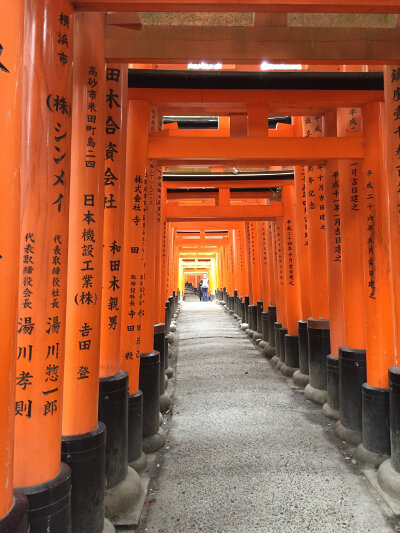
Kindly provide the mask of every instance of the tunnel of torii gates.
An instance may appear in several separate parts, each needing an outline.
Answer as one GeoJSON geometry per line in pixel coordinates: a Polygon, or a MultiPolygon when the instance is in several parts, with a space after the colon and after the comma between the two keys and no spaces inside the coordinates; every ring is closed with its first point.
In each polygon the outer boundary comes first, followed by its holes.
{"type": "Polygon", "coordinates": [[[400,498],[400,375],[397,352],[400,335],[400,144],[400,64],[387,64],[371,73],[361,65],[331,73],[311,72],[259,76],[255,79],[243,76],[235,86],[234,78],[192,75],[168,80],[163,73],[138,71],[132,76],[126,63],[105,63],[103,12],[75,12],[67,0],[26,2],[8,2],[0,21],[1,144],[0,268],[2,288],[0,380],[0,532],[33,532],[98,532],[115,530],[108,520],[134,507],[140,495],[140,474],[146,466],[146,455],[162,447],[166,435],[159,427],[159,412],[170,407],[165,375],[171,377],[167,354],[186,281],[196,286],[205,272],[217,301],[239,317],[248,334],[259,341],[267,358],[305,389],[306,397],[323,405],[324,414],[337,420],[336,434],[357,445],[360,458],[377,466],[380,485],[394,498],[400,498]],[[181,130],[175,122],[163,125],[164,115],[189,115],[194,109],[197,115],[220,117],[218,130],[181,130]],[[289,122],[268,129],[268,117],[291,116],[289,122]],[[203,174],[184,173],[183,167],[203,167],[203,174]],[[249,169],[232,174],[232,167],[249,169]]]}

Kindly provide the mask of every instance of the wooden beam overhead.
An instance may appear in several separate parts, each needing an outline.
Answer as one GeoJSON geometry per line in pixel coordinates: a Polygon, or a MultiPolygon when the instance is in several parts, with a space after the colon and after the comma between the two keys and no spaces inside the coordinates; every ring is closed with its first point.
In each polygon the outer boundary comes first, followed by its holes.
{"type": "Polygon", "coordinates": [[[209,221],[213,220],[224,221],[267,220],[272,220],[283,215],[282,204],[279,202],[274,202],[268,206],[256,206],[252,205],[248,206],[192,206],[186,207],[167,204],[166,209],[166,218],[167,222],[187,221],[209,221]]]}
{"type": "Polygon", "coordinates": [[[269,116],[282,116],[286,115],[299,116],[310,114],[319,114],[338,107],[361,107],[369,102],[384,101],[384,91],[373,91],[327,90],[323,91],[307,90],[230,90],[184,89],[157,89],[135,88],[127,90],[129,99],[146,100],[158,108],[160,113],[166,115],[212,115],[225,116],[231,113],[247,112],[248,107],[254,104],[267,106],[269,116]]]}
{"type": "Polygon", "coordinates": [[[74,8],[81,11],[123,11],[127,12],[138,11],[150,12],[167,11],[186,11],[233,12],[272,12],[349,13],[398,13],[399,9],[398,0],[267,0],[240,0],[236,2],[232,0],[176,0],[172,2],[164,0],[71,0],[74,8]]]}
{"type": "Polygon", "coordinates": [[[281,187],[289,184],[293,184],[293,180],[284,179],[268,179],[262,180],[240,179],[240,175],[239,173],[238,178],[230,181],[210,180],[199,181],[189,179],[184,181],[180,180],[174,181],[164,181],[163,186],[167,189],[184,189],[191,188],[193,193],[197,192],[201,193],[200,188],[223,188],[227,187],[233,189],[232,194],[235,188],[251,188],[272,187],[270,188],[281,187]]]}
{"type": "Polygon", "coordinates": [[[182,61],[201,61],[205,58],[210,62],[251,63],[264,61],[289,63],[374,64],[389,64],[398,62],[400,58],[400,28],[313,28],[264,26],[244,27],[192,27],[144,26],[139,30],[111,26],[107,26],[106,56],[109,61],[120,62],[139,62],[176,63],[182,61]]]}
{"type": "Polygon", "coordinates": [[[364,155],[364,141],[362,137],[344,138],[329,137],[313,138],[216,138],[167,138],[150,136],[148,156],[152,159],[157,159],[165,163],[171,160],[176,161],[183,160],[187,162],[191,160],[212,162],[227,161],[231,160],[254,163],[260,161],[268,161],[283,165],[317,163],[332,159],[362,159],[364,155]]]}

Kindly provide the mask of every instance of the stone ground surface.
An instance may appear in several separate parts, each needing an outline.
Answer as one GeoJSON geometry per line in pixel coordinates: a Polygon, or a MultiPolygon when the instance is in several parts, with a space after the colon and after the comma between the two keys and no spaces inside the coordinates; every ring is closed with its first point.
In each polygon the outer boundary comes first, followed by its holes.
{"type": "Polygon", "coordinates": [[[155,456],[151,470],[152,481],[138,532],[143,533],[287,533],[319,532],[385,533],[398,530],[398,526],[361,471],[355,459],[354,449],[335,438],[331,421],[325,418],[319,407],[306,400],[303,393],[271,366],[245,334],[239,330],[236,322],[215,303],[201,303],[196,299],[184,303],[179,317],[174,351],[176,356],[175,381],[168,389],[173,395],[173,416],[165,425],[168,434],[166,447],[155,456]]]}

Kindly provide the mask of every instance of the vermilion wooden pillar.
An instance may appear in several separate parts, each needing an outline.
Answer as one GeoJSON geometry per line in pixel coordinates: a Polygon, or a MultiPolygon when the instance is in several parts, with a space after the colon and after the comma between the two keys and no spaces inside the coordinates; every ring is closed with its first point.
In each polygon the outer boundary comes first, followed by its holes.
{"type": "MultiPolygon", "coordinates": [[[[330,332],[331,353],[326,358],[327,392],[327,400],[322,409],[325,415],[335,420],[339,419],[339,362],[338,355],[339,347],[344,343],[344,319],[342,285],[341,252],[341,225],[339,191],[339,177],[337,160],[331,160],[327,162],[324,177],[325,207],[326,242],[329,300],[330,332]]],[[[337,137],[337,115],[336,110],[325,114],[323,118],[323,130],[326,137],[337,137]]]]}
{"type": "MultiPolygon", "coordinates": [[[[67,311],[66,332],[66,351],[62,429],[63,436],[62,457],[72,468],[72,532],[101,530],[104,523],[105,426],[98,422],[98,405],[102,271],[104,200],[105,90],[104,35],[104,15],[91,13],[74,14],[74,62],[73,85],[71,173],[71,191],[69,231],[67,311]]],[[[112,159],[115,153],[115,146],[110,144],[106,157],[112,159]]]]}
{"type": "Polygon", "coordinates": [[[104,212],[103,248],[102,265],[102,286],[100,350],[99,419],[106,427],[106,469],[105,516],[110,519],[128,512],[138,499],[140,494],[140,477],[128,467],[128,373],[120,369],[121,360],[120,356],[122,281],[123,265],[125,194],[126,161],[127,97],[127,66],[119,64],[107,64],[106,69],[106,90],[103,105],[106,111],[105,120],[104,212]],[[113,157],[107,157],[110,147],[113,146],[113,157]],[[127,486],[131,492],[131,497],[126,498],[127,486]]]}
{"type": "Polygon", "coordinates": [[[121,303],[122,312],[121,317],[121,338],[120,343],[121,367],[129,373],[128,428],[129,437],[128,448],[128,460],[130,465],[139,470],[146,465],[146,459],[142,449],[142,414],[143,396],[139,388],[139,371],[141,347],[141,327],[143,311],[144,253],[144,183],[147,164],[147,148],[151,108],[148,102],[129,100],[128,107],[127,132],[127,151],[125,195],[123,267],[122,285],[123,289],[121,303]]]}
{"type": "Polygon", "coordinates": [[[296,251],[297,242],[296,233],[296,206],[295,189],[294,185],[289,185],[282,188],[283,218],[283,244],[284,266],[285,298],[286,302],[286,323],[287,333],[284,337],[284,342],[281,348],[281,360],[283,363],[280,368],[281,372],[285,375],[292,376],[294,372],[299,366],[298,322],[301,312],[301,300],[299,268],[296,251]]]}
{"type": "Polygon", "coordinates": [[[264,354],[269,358],[273,357],[276,352],[274,330],[274,324],[276,320],[277,283],[277,280],[275,268],[274,252],[275,248],[274,243],[274,230],[275,222],[270,221],[266,223],[267,225],[267,246],[268,268],[269,290],[270,296],[270,300],[268,303],[268,341],[264,347],[264,354]]]}
{"type": "MultiPolygon", "coordinates": [[[[326,402],[326,356],[330,353],[329,334],[329,298],[326,247],[326,237],[324,175],[325,170],[322,165],[308,165],[305,170],[307,205],[308,244],[310,267],[310,288],[312,317],[308,318],[309,364],[309,372],[310,380],[305,389],[305,394],[307,398],[321,404],[326,402]]],[[[303,119],[303,135],[317,137],[322,136],[322,116],[308,116],[303,119]]]]}
{"type": "Polygon", "coordinates": [[[284,346],[284,339],[287,332],[286,326],[287,322],[286,295],[286,285],[284,264],[283,217],[279,217],[275,220],[274,227],[274,248],[276,291],[276,321],[274,324],[274,330],[276,354],[271,360],[271,364],[279,368],[283,362],[281,358],[284,346]]]}
{"type": "MultiPolygon", "coordinates": [[[[365,215],[362,198],[365,177],[362,171],[362,161],[339,160],[338,164],[339,180],[340,185],[339,194],[341,218],[342,278],[344,313],[344,345],[339,348],[339,381],[340,403],[340,420],[335,429],[336,434],[342,439],[358,444],[361,439],[361,385],[366,379],[366,368],[365,349],[366,345],[365,328],[365,283],[363,263],[364,259],[363,249],[365,245],[363,237],[363,227],[365,215]]],[[[338,136],[343,137],[349,133],[350,129],[354,132],[362,132],[362,120],[361,109],[338,109],[338,136]]]]}
{"type": "Polygon", "coordinates": [[[20,248],[17,370],[16,376],[14,484],[21,487],[30,501],[30,526],[32,531],[70,532],[70,469],[60,462],[63,372],[64,368],[68,232],[69,184],[70,179],[72,48],[73,42],[71,5],[66,1],[41,0],[33,3],[25,3],[25,29],[23,59],[24,64],[21,153],[21,239],[20,248]]]}
{"type": "MultiPolygon", "coordinates": [[[[400,400],[400,373],[399,362],[400,328],[400,247],[399,243],[400,227],[400,188],[399,149],[400,143],[399,139],[400,109],[400,64],[384,66],[385,102],[385,120],[386,166],[388,174],[388,190],[390,241],[390,260],[392,275],[392,292],[394,315],[395,348],[394,363],[389,369],[390,436],[391,450],[391,458],[380,465],[378,473],[378,480],[382,488],[398,501],[400,497],[400,420],[399,416],[400,400]]],[[[377,255],[375,254],[374,263],[376,268],[377,255]]]]}
{"type": "MultiPolygon", "coordinates": [[[[141,330],[141,345],[139,383],[139,387],[143,392],[143,437],[142,448],[147,453],[153,453],[163,446],[166,437],[163,431],[159,426],[160,400],[160,352],[154,349],[154,326],[157,316],[158,293],[155,280],[158,236],[161,229],[161,220],[157,214],[157,192],[160,186],[159,181],[160,177],[156,160],[150,160],[147,164],[144,190],[145,206],[143,232],[144,236],[144,266],[142,319],[141,330]]],[[[150,116],[150,132],[157,131],[159,127],[157,112],[153,107],[150,116]]]]}
{"type": "Polygon", "coordinates": [[[13,500],[13,458],[14,436],[16,332],[18,292],[18,270],[20,239],[20,150],[21,128],[22,48],[24,24],[24,2],[18,0],[11,5],[5,0],[0,3],[0,10],[3,15],[0,20],[1,47],[0,52],[0,82],[2,89],[2,97],[0,101],[0,122],[2,126],[1,132],[0,153],[2,164],[1,180],[3,193],[0,200],[0,218],[1,222],[0,243],[1,256],[0,269],[4,282],[2,289],[2,306],[3,312],[0,330],[0,388],[2,396],[0,403],[0,426],[3,430],[0,445],[0,532],[28,531],[27,513],[28,505],[26,497],[20,492],[16,492],[13,500]]]}
{"type": "Polygon", "coordinates": [[[364,287],[366,299],[366,382],[362,383],[362,442],[356,451],[360,457],[377,467],[390,452],[388,389],[388,370],[395,362],[395,351],[393,302],[391,290],[392,272],[388,250],[389,234],[388,199],[388,182],[382,147],[385,138],[384,131],[384,108],[382,104],[371,104],[363,108],[363,126],[366,144],[366,155],[363,166],[363,217],[364,287]]]}

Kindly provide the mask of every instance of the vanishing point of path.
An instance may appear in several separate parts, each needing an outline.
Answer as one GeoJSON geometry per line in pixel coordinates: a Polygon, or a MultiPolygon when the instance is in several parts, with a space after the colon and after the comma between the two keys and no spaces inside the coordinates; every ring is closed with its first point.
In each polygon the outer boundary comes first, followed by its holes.
{"type": "Polygon", "coordinates": [[[357,465],[351,448],[336,440],[332,431],[332,422],[325,418],[320,409],[304,398],[303,393],[271,366],[232,318],[215,303],[201,303],[197,300],[183,303],[179,318],[174,348],[177,358],[173,416],[169,424],[167,448],[158,457],[157,479],[151,485],[154,489],[143,514],[140,533],[301,533],[306,532],[329,533],[384,533],[394,531],[385,517],[385,508],[357,465]]]}

